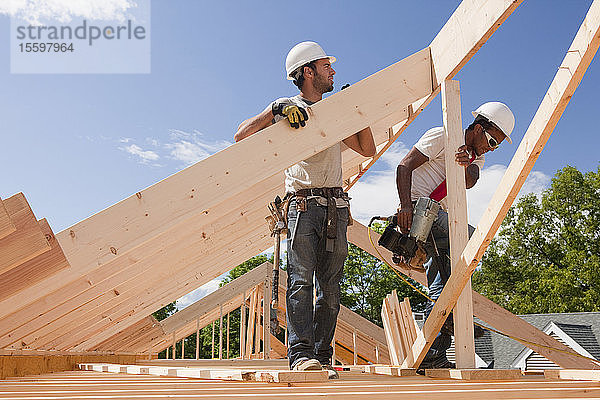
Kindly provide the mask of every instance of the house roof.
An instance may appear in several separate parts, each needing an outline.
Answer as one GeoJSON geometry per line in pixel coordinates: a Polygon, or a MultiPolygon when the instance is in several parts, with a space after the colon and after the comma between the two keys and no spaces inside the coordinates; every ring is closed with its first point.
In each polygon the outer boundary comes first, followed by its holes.
{"type": "MultiPolygon", "coordinates": [[[[553,322],[562,330],[591,354],[591,355],[600,360],[600,347],[599,343],[600,335],[600,312],[582,312],[578,313],[567,313],[535,314],[520,315],[518,316],[542,331],[549,324],[553,322]]],[[[492,332],[487,331],[482,338],[477,339],[475,344],[477,353],[484,361],[489,362],[494,361],[493,368],[510,368],[512,363],[525,347],[525,346],[516,341],[492,332]]]]}

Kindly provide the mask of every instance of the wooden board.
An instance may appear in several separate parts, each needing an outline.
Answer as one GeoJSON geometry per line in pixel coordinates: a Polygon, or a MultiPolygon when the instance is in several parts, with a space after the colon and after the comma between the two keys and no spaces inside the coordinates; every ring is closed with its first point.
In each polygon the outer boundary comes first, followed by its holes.
{"type": "Polygon", "coordinates": [[[417,376],[416,369],[412,369],[402,368],[396,366],[384,365],[368,365],[364,367],[364,372],[384,375],[404,377],[417,376]]]}
{"type": "Polygon", "coordinates": [[[423,328],[424,337],[412,346],[416,366],[421,362],[440,329],[447,315],[453,307],[488,246],[525,181],[543,148],[600,45],[600,1],[594,1],[568,52],[522,140],[503,178],[462,255],[459,263],[453,271],[441,295],[436,303],[423,328]]]}
{"type": "Polygon", "coordinates": [[[518,380],[522,378],[522,374],[520,369],[426,369],[425,372],[426,376],[432,378],[471,380],[480,380],[484,381],[497,380],[518,380]]]}
{"type": "MultiPolygon", "coordinates": [[[[468,225],[465,171],[465,167],[459,165],[455,160],[455,154],[458,148],[466,143],[462,124],[460,90],[458,81],[446,81],[442,82],[441,94],[442,100],[442,110],[445,135],[445,163],[447,194],[448,216],[451,267],[454,268],[458,263],[460,257],[468,240],[468,225]]],[[[459,297],[453,311],[456,366],[461,369],[470,368],[475,368],[475,349],[474,338],[472,292],[470,279],[459,297]]]]}
{"type": "MultiPolygon", "coordinates": [[[[133,355],[97,354],[78,354],[74,353],[68,354],[57,354],[47,353],[45,354],[8,354],[0,355],[0,380],[12,377],[41,374],[62,371],[73,370],[77,363],[84,362],[102,362],[131,363],[135,363],[139,356],[133,355]]],[[[0,398],[2,394],[2,390],[0,390],[0,398]]]]}
{"type": "Polygon", "coordinates": [[[2,201],[10,218],[16,229],[14,232],[0,239],[0,275],[50,250],[50,245],[22,192],[2,201]]]}
{"type": "Polygon", "coordinates": [[[544,370],[544,374],[545,378],[550,379],[580,380],[595,381],[600,381],[600,370],[592,370],[570,369],[553,369],[551,370],[544,370]]]}
{"type": "Polygon", "coordinates": [[[204,368],[192,367],[162,367],[154,366],[126,365],[87,363],[78,365],[80,369],[89,371],[137,374],[139,370],[143,368],[143,373],[152,375],[207,379],[212,379],[242,381],[271,382],[289,383],[306,382],[321,382],[329,380],[327,371],[303,371],[269,370],[231,369],[204,368]]]}
{"type": "Polygon", "coordinates": [[[34,258],[11,269],[0,275],[0,299],[4,299],[10,296],[16,295],[31,285],[48,277],[64,269],[69,267],[63,252],[58,244],[50,227],[46,219],[41,219],[38,223],[50,246],[50,250],[43,253],[34,258]]]}
{"type": "Polygon", "coordinates": [[[12,222],[10,217],[5,207],[1,198],[0,199],[0,239],[1,239],[14,232],[16,228],[12,222]]]}
{"type": "Polygon", "coordinates": [[[250,382],[189,379],[172,376],[162,376],[107,373],[88,371],[70,371],[66,372],[8,379],[0,382],[0,396],[5,399],[33,398],[42,399],[50,398],[58,400],[92,398],[117,399],[153,399],[171,396],[175,398],[232,399],[248,398],[266,400],[276,400],[339,398],[354,400],[376,400],[399,399],[429,400],[468,399],[534,399],[599,398],[600,388],[597,382],[569,381],[550,381],[537,378],[514,381],[493,381],[467,382],[456,380],[431,379],[423,376],[399,377],[353,372],[340,372],[340,380],[317,382],[306,384],[267,384],[260,382],[250,382]]]}

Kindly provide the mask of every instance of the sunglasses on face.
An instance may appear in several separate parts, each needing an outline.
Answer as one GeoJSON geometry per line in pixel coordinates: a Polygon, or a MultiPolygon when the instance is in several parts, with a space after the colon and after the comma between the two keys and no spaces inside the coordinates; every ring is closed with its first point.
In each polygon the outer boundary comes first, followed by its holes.
{"type": "Polygon", "coordinates": [[[484,129],[483,130],[483,131],[487,139],[489,146],[491,149],[495,149],[499,146],[499,142],[494,138],[484,129]]]}

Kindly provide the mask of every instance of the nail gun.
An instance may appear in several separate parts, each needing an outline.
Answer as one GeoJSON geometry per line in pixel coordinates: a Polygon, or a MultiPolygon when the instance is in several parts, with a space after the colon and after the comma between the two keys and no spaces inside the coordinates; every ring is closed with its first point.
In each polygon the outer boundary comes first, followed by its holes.
{"type": "Polygon", "coordinates": [[[427,260],[427,256],[424,246],[431,231],[431,228],[438,214],[441,205],[436,201],[426,197],[422,197],[417,200],[414,208],[412,224],[408,234],[404,234],[398,230],[396,215],[388,217],[374,216],[368,224],[369,228],[375,220],[387,221],[389,223],[378,241],[379,245],[391,251],[393,254],[392,260],[397,264],[408,264],[411,268],[423,270],[423,263],[427,260]]]}

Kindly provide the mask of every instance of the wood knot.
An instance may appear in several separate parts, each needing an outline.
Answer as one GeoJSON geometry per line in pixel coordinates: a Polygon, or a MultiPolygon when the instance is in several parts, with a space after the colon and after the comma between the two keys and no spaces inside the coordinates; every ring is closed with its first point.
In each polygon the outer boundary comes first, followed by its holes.
{"type": "Polygon", "coordinates": [[[48,242],[50,242],[53,238],[53,236],[49,234],[46,234],[45,237],[48,242]]]}
{"type": "Polygon", "coordinates": [[[110,252],[115,255],[117,255],[117,250],[116,248],[111,246],[110,248],[110,252]]]}
{"type": "Polygon", "coordinates": [[[69,230],[71,231],[69,232],[71,237],[74,238],[75,238],[75,232],[73,230],[69,230]]]}
{"type": "Polygon", "coordinates": [[[204,239],[206,239],[206,236],[205,232],[202,232],[201,237],[204,239]]]}
{"type": "Polygon", "coordinates": [[[118,290],[117,289],[113,289],[113,291],[115,294],[115,295],[119,296],[120,294],[118,290]]]}
{"type": "Polygon", "coordinates": [[[136,195],[136,196],[138,199],[142,199],[142,195],[141,192],[137,192],[136,195]]]}

